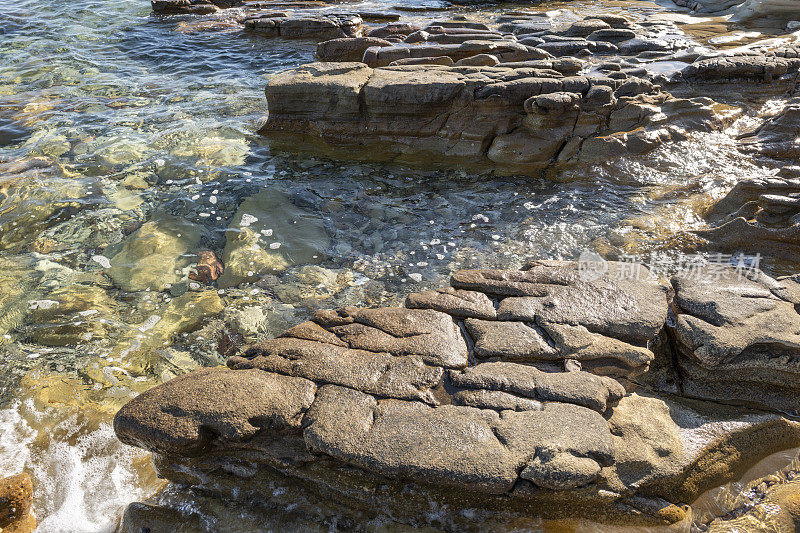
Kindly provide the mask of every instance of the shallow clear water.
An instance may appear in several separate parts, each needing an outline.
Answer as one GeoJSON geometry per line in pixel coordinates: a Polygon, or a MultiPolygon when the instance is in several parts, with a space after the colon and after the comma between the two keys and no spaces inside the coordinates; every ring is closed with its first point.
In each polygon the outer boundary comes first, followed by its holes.
{"type": "MultiPolygon", "coordinates": [[[[568,183],[526,178],[504,178],[329,161],[274,152],[254,133],[267,112],[262,90],[270,74],[312,60],[314,44],[263,39],[238,32],[202,29],[195,17],[154,18],[145,0],[17,0],[0,3],[0,162],[42,157],[42,165],[23,174],[0,175],[0,422],[0,474],[28,470],[35,479],[35,509],[43,531],[95,531],[113,529],[126,503],[149,496],[160,486],[144,453],[117,443],[110,422],[116,409],[133,395],[186,370],[222,363],[213,334],[223,328],[253,320],[245,341],[272,334],[307,317],[312,308],[348,304],[383,305],[400,302],[407,292],[442,283],[457,267],[518,266],[531,258],[575,258],[585,248],[597,249],[610,256],[675,248],[675,232],[703,225],[699,212],[743,176],[768,172],[738,155],[728,134],[703,135],[637,159],[569,170],[558,178],[568,183]],[[175,239],[164,247],[174,251],[177,269],[187,269],[178,259],[209,249],[222,254],[227,229],[242,204],[255,195],[275,207],[262,215],[261,247],[283,246],[295,254],[284,273],[221,291],[125,291],[108,277],[108,260],[135,237],[143,222],[175,239]]],[[[582,12],[589,3],[548,5],[582,12]]],[[[152,255],[146,247],[131,255],[134,262],[152,255]]],[[[658,10],[656,4],[640,3],[641,14],[658,10]]],[[[171,284],[169,267],[162,280],[154,273],[161,287],[171,284]]],[[[380,2],[368,2],[365,7],[386,7],[380,2]]]]}

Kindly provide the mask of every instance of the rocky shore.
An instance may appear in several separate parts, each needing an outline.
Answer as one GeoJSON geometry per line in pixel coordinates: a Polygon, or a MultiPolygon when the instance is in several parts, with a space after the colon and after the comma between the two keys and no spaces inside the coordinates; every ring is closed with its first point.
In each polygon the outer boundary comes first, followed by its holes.
{"type": "MultiPolygon", "coordinates": [[[[475,17],[453,13],[405,16],[400,8],[382,13],[334,8],[320,2],[261,3],[194,0],[156,0],[155,14],[218,16],[205,29],[235,28],[253,39],[300,40],[316,44],[316,61],[271,76],[265,90],[269,113],[259,130],[275,149],[352,160],[527,177],[562,176],[567,168],[638,157],[703,136],[735,133],[734,147],[743,156],[779,169],[740,180],[705,207],[707,227],[686,232],[691,251],[727,252],[731,261],[698,263],[675,274],[653,273],[638,262],[533,261],[521,269],[465,269],[452,272],[450,286],[409,293],[403,306],[315,308],[332,285],[353,286],[359,282],[310,266],[332,246],[331,232],[294,199],[264,190],[241,202],[225,233],[224,247],[192,254],[207,237],[168,214],[139,226],[114,249],[106,273],[125,292],[170,290],[177,315],[185,285],[208,301],[190,327],[178,324],[155,339],[165,346],[175,331],[187,331],[224,307],[211,288],[267,287],[280,299],[302,300],[313,315],[275,337],[254,334],[246,341],[234,328],[206,326],[225,365],[183,373],[133,398],[117,412],[113,426],[121,442],[150,451],[159,476],[210,499],[258,501],[322,520],[346,520],[355,530],[372,521],[453,530],[512,529],[538,518],[705,531],[793,531],[797,522],[797,482],[788,474],[754,484],[722,513],[702,516],[691,507],[710,490],[735,481],[766,457],[800,446],[797,360],[800,356],[800,276],[770,275],[733,254],[752,253],[779,260],[797,261],[800,187],[797,157],[800,38],[758,39],[723,48],[699,36],[697,17],[662,12],[629,17],[601,12],[563,19],[557,13],[522,9],[475,17]],[[277,284],[280,275],[318,280],[316,301],[277,284]],[[134,260],[143,248],[152,250],[145,262],[134,260]],[[277,246],[262,247],[264,236],[273,237],[277,246]]],[[[792,17],[784,2],[697,2],[688,8],[728,16],[715,24],[752,21],[755,12],[789,32],[792,17]]],[[[121,526],[126,531],[157,530],[177,519],[159,501],[170,496],[167,492],[128,507],[121,526]]],[[[58,320],[44,309],[39,322],[58,320]]]]}
{"type": "Polygon", "coordinates": [[[800,295],[800,13],[790,0],[622,1],[507,3],[284,0],[165,0],[102,7],[78,0],[68,6],[33,0],[0,5],[4,20],[0,95],[0,470],[11,477],[0,482],[0,529],[65,531],[402,531],[407,530],[652,532],[795,531],[798,518],[800,295]]]}
{"type": "MultiPolygon", "coordinates": [[[[794,362],[800,349],[797,278],[773,279],[757,271],[744,274],[733,267],[699,271],[691,279],[676,277],[670,286],[656,281],[644,267],[610,262],[604,272],[585,271],[575,262],[538,261],[521,270],[467,270],[453,273],[451,287],[409,295],[404,308],[325,310],[274,339],[256,344],[228,360],[228,367],[195,371],[150,390],[124,406],[115,418],[115,429],[122,442],[149,449],[160,474],[180,484],[226,487],[254,494],[264,491],[260,472],[273,470],[334,493],[355,509],[378,508],[403,523],[428,526],[414,502],[421,498],[450,506],[503,510],[510,521],[526,516],[582,518],[632,524],[671,524],[686,519],[689,504],[703,492],[734,479],[762,458],[800,443],[800,424],[782,413],[798,411],[794,362]]],[[[476,529],[481,525],[459,516],[459,528],[476,529]]]]}
{"type": "MultiPolygon", "coordinates": [[[[731,85],[768,83],[772,95],[794,87],[800,67],[800,48],[779,43],[724,54],[691,41],[669,18],[655,16],[636,24],[621,16],[594,15],[567,25],[554,25],[544,13],[502,15],[493,24],[451,20],[431,21],[426,27],[399,22],[363,31],[364,36],[349,36],[319,43],[316,55],[321,62],[297,68],[272,78],[266,89],[270,115],[260,131],[280,145],[333,156],[430,166],[450,166],[508,174],[538,175],[543,171],[578,162],[591,163],[625,155],[643,154],[669,141],[681,141],[697,132],[721,130],[737,115],[727,92],[731,85]]],[[[785,110],[759,128],[751,141],[742,140],[743,147],[770,155],[793,156],[794,106],[790,103],[785,110]]]]}

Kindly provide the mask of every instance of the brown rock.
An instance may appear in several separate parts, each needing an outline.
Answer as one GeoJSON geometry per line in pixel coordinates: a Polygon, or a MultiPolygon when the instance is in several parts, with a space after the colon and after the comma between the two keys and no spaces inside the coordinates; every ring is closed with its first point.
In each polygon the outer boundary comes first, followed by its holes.
{"type": "Polygon", "coordinates": [[[217,257],[213,251],[202,251],[198,253],[198,263],[194,270],[190,273],[188,277],[193,280],[208,284],[212,283],[220,277],[224,271],[224,267],[221,261],[217,257]]]}
{"type": "Polygon", "coordinates": [[[26,472],[0,479],[0,527],[3,532],[20,533],[30,533],[36,528],[36,520],[32,512],[33,488],[30,476],[26,472]]]}
{"type": "Polygon", "coordinates": [[[117,435],[124,443],[149,449],[157,453],[187,456],[200,455],[217,446],[232,445],[250,439],[263,430],[276,434],[299,431],[303,415],[313,401],[316,388],[314,383],[305,379],[278,375],[256,370],[234,371],[222,368],[201,369],[175,378],[128,402],[115,416],[114,425],[117,435]]]}

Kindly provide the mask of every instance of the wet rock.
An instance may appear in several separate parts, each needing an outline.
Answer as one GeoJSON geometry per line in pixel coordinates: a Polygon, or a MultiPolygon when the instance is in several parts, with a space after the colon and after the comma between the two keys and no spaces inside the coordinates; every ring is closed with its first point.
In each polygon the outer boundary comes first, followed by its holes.
{"type": "Polygon", "coordinates": [[[362,28],[362,19],[356,15],[336,14],[316,15],[275,16],[271,13],[264,15],[255,14],[248,17],[243,21],[245,29],[258,34],[273,37],[280,37],[288,39],[313,39],[322,41],[341,38],[358,36],[362,28]]]}
{"type": "Polygon", "coordinates": [[[112,254],[109,249],[104,252],[109,259],[110,267],[105,270],[116,285],[127,292],[146,291],[160,291],[186,278],[191,263],[190,252],[197,248],[202,232],[199,227],[182,219],[166,215],[147,222],[124,240],[116,253],[112,254]]]}
{"type": "Polygon", "coordinates": [[[595,14],[590,18],[602,21],[609,25],[611,28],[618,29],[628,28],[632,26],[632,23],[625,17],[621,15],[605,13],[595,14]]]}
{"type": "MultiPolygon", "coordinates": [[[[795,161],[800,157],[800,146],[797,141],[800,136],[800,98],[795,98],[788,101],[786,105],[775,115],[766,119],[760,126],[753,131],[743,134],[739,139],[739,147],[743,152],[763,155],[777,159],[795,161]]],[[[797,68],[800,68],[800,59],[797,59],[797,68]]]]}
{"type": "Polygon", "coordinates": [[[587,36],[587,40],[594,41],[601,41],[613,43],[618,43],[635,38],[636,34],[633,30],[622,28],[619,29],[611,28],[605,29],[598,29],[587,36]]]}
{"type": "Polygon", "coordinates": [[[754,268],[720,265],[710,265],[674,278],[676,319],[674,334],[685,393],[700,397],[739,402],[787,411],[796,411],[800,406],[794,391],[798,370],[797,361],[800,357],[800,317],[796,307],[800,301],[800,286],[795,278],[772,279],[754,268]]]}
{"type": "Polygon", "coordinates": [[[619,52],[624,55],[634,55],[648,51],[660,51],[669,50],[670,46],[668,42],[663,40],[633,38],[619,43],[618,46],[619,52]]]}
{"type": "Polygon", "coordinates": [[[391,23],[381,27],[373,28],[366,32],[368,37],[384,39],[388,37],[397,37],[399,36],[404,38],[410,34],[421,29],[419,26],[407,23],[401,23],[391,23]]]}
{"type": "Polygon", "coordinates": [[[564,31],[564,35],[575,37],[586,37],[595,32],[612,28],[609,24],[599,19],[588,18],[583,20],[575,22],[564,31]]]}
{"type": "Polygon", "coordinates": [[[800,67],[800,59],[781,57],[774,52],[763,54],[755,54],[731,56],[725,56],[698,60],[684,68],[680,73],[682,78],[689,81],[710,82],[754,81],[775,82],[788,73],[797,72],[800,67]]]}
{"type": "Polygon", "coordinates": [[[692,131],[713,129],[722,126],[706,99],[676,99],[658,91],[652,83],[635,77],[623,83],[606,77],[565,76],[551,69],[559,68],[571,72],[580,62],[551,60],[515,61],[505,66],[506,54],[529,54],[523,44],[486,41],[453,45],[369,48],[363,58],[369,64],[382,64],[410,58],[447,56],[457,60],[482,54],[499,54],[500,64],[496,67],[409,65],[371,69],[355,63],[315,63],[273,77],[266,91],[271,115],[261,131],[281,145],[353,155],[347,147],[358,143],[358,158],[401,161],[419,165],[452,166],[498,170],[504,173],[535,174],[546,168],[581,160],[592,161],[629,153],[642,153],[672,139],[686,139],[686,128],[692,131]],[[571,107],[558,107],[558,113],[549,112],[549,108],[525,104],[530,97],[561,98],[561,93],[574,93],[571,107]],[[598,87],[611,87],[613,98],[598,99],[598,87]]]}
{"type": "Polygon", "coordinates": [[[32,511],[33,489],[31,478],[28,474],[24,473],[0,479],[0,527],[4,532],[15,533],[29,533],[36,529],[37,524],[36,519],[32,511]]]}
{"type": "Polygon", "coordinates": [[[224,271],[224,267],[213,251],[206,250],[198,253],[198,262],[194,270],[188,274],[189,279],[209,284],[217,280],[224,271]]]}
{"type": "Polygon", "coordinates": [[[736,518],[715,520],[710,525],[707,531],[711,533],[734,533],[744,531],[755,533],[792,533],[800,527],[800,481],[794,480],[787,483],[773,485],[753,507],[742,516],[736,518]]]}
{"type": "Polygon", "coordinates": [[[800,233],[800,179],[792,178],[771,177],[773,178],[753,178],[742,180],[721,200],[714,205],[707,218],[717,226],[707,229],[694,231],[703,240],[699,245],[725,252],[741,252],[765,254],[791,259],[798,257],[800,249],[797,238],[800,233]]]}

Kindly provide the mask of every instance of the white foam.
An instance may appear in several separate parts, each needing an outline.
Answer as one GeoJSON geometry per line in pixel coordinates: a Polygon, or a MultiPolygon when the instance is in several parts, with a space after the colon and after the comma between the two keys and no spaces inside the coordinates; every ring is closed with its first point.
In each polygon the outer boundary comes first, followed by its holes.
{"type": "Polygon", "coordinates": [[[110,424],[102,422],[96,430],[86,430],[86,421],[79,421],[75,415],[64,420],[54,408],[44,412],[36,410],[32,401],[17,401],[11,407],[0,410],[0,471],[11,473],[25,471],[31,474],[34,482],[34,509],[40,524],[36,532],[45,533],[89,533],[114,531],[125,507],[129,502],[144,499],[152,493],[156,487],[144,487],[140,475],[134,468],[134,462],[146,455],[143,451],[121,444],[116,438],[110,424]],[[43,430],[37,430],[41,423],[43,430]]]}

